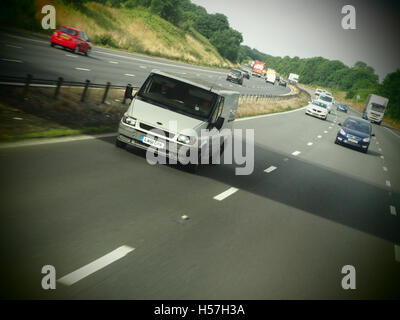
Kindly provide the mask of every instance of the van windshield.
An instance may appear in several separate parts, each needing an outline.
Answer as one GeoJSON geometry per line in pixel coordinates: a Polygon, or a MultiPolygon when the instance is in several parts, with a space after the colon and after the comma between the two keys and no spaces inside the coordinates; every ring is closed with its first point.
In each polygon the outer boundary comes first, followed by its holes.
{"type": "Polygon", "coordinates": [[[171,110],[180,113],[200,119],[205,120],[209,119],[212,111],[216,103],[218,95],[212,92],[172,78],[166,77],[161,75],[153,74],[149,78],[139,91],[137,97],[145,101],[149,101],[157,105],[171,110]]]}
{"type": "Polygon", "coordinates": [[[379,104],[372,103],[372,107],[370,108],[374,111],[379,112],[384,112],[385,108],[383,105],[379,105],[379,104]]]}

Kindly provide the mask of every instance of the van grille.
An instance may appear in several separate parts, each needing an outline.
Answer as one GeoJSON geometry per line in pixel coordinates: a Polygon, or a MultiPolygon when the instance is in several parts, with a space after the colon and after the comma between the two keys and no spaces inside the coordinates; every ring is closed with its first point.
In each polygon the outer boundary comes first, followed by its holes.
{"type": "Polygon", "coordinates": [[[143,129],[148,130],[148,131],[153,130],[153,132],[160,134],[172,139],[175,135],[175,134],[159,129],[148,125],[143,123],[140,123],[140,127],[143,129]]]}

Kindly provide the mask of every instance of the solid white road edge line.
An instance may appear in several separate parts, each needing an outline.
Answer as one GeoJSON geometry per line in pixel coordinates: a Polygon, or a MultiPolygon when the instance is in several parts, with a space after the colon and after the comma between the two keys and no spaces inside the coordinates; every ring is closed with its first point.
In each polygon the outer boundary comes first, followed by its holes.
{"type": "Polygon", "coordinates": [[[255,116],[243,118],[235,119],[235,122],[251,120],[261,118],[273,116],[284,115],[294,112],[301,111],[299,110],[303,110],[307,107],[303,107],[295,110],[281,112],[270,114],[255,116]]]}
{"type": "Polygon", "coordinates": [[[45,144],[60,143],[77,141],[95,139],[117,136],[118,134],[116,131],[115,133],[111,133],[92,135],[82,135],[70,137],[51,138],[47,139],[42,139],[34,141],[23,141],[19,142],[9,143],[0,144],[0,149],[14,148],[19,147],[23,147],[41,145],[45,144]]]}
{"type": "Polygon", "coordinates": [[[135,249],[124,245],[94,261],[63,277],[57,280],[59,282],[65,285],[69,286],[79,281],[93,273],[120,259],[122,258],[135,249]]]}
{"type": "Polygon", "coordinates": [[[229,189],[214,197],[213,199],[220,201],[221,201],[238,191],[239,189],[233,187],[229,188],[229,189]]]}
{"type": "Polygon", "coordinates": [[[392,133],[394,135],[398,137],[399,139],[400,137],[399,135],[395,133],[391,130],[389,128],[385,127],[385,129],[392,133]]]}
{"type": "MultiPolygon", "coordinates": [[[[168,63],[160,62],[156,60],[148,60],[137,58],[130,56],[125,56],[117,54],[99,51],[97,50],[93,52],[102,54],[109,55],[126,59],[134,60],[143,62],[151,64],[157,64],[161,65],[170,66],[187,69],[192,70],[199,71],[199,69],[198,68],[183,66],[171,63],[168,63]]],[[[216,73],[219,74],[227,74],[224,72],[220,72],[211,70],[207,70],[201,69],[202,72],[216,73]]]]}
{"type": "Polygon", "coordinates": [[[22,61],[21,60],[11,59],[1,58],[0,60],[8,62],[22,63],[22,61]]]}
{"type": "Polygon", "coordinates": [[[395,256],[395,260],[398,262],[400,262],[400,246],[398,245],[394,245],[395,256]]]}

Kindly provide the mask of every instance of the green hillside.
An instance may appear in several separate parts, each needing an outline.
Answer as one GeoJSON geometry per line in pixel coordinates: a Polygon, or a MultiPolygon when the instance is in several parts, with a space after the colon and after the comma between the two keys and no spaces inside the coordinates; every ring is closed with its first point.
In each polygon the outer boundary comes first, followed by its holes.
{"type": "Polygon", "coordinates": [[[122,5],[114,8],[109,2],[89,1],[36,0],[20,0],[16,2],[12,0],[1,14],[1,20],[3,25],[21,28],[28,30],[51,34],[50,30],[45,31],[40,26],[40,22],[43,16],[40,9],[47,4],[52,4],[56,9],[56,21],[57,27],[64,24],[85,30],[94,44],[153,56],[161,57],[193,64],[220,67],[230,67],[235,64],[223,57],[207,38],[188,25],[177,26],[162,18],[150,8],[139,5],[133,7],[122,5]]]}

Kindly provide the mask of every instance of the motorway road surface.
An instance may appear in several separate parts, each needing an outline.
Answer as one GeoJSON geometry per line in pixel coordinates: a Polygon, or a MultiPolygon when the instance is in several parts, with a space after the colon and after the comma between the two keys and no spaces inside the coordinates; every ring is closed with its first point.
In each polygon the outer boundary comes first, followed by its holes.
{"type": "Polygon", "coordinates": [[[278,95],[290,93],[290,88],[267,83],[262,79],[255,77],[244,79],[244,86],[226,81],[228,70],[215,69],[174,62],[168,60],[149,57],[96,47],[93,47],[92,52],[88,58],[82,54],[77,54],[58,48],[51,48],[49,40],[13,34],[0,33],[0,76],[12,76],[25,77],[29,72],[35,78],[56,80],[59,76],[68,81],[78,81],[83,82],[87,79],[94,83],[104,84],[108,81],[115,85],[125,86],[129,83],[138,87],[142,84],[152,69],[157,69],[168,72],[173,72],[194,80],[198,79],[213,83],[215,87],[238,91],[242,94],[265,94],[278,95]]]}
{"type": "Polygon", "coordinates": [[[2,297],[10,298],[85,299],[329,299],[400,298],[400,166],[400,137],[390,129],[374,125],[375,136],[367,154],[334,144],[338,123],[346,117],[345,113],[330,114],[327,121],[306,116],[303,110],[236,121],[235,128],[253,128],[255,132],[255,169],[250,176],[235,176],[235,165],[210,165],[202,167],[196,176],[179,167],[167,165],[150,166],[141,151],[119,149],[114,146],[115,137],[58,143],[0,148],[1,188],[1,239],[2,297]],[[42,290],[43,265],[53,265],[56,270],[57,286],[55,290],[42,290]],[[344,290],[341,285],[344,265],[353,265],[356,271],[356,290],[344,290]]]}

